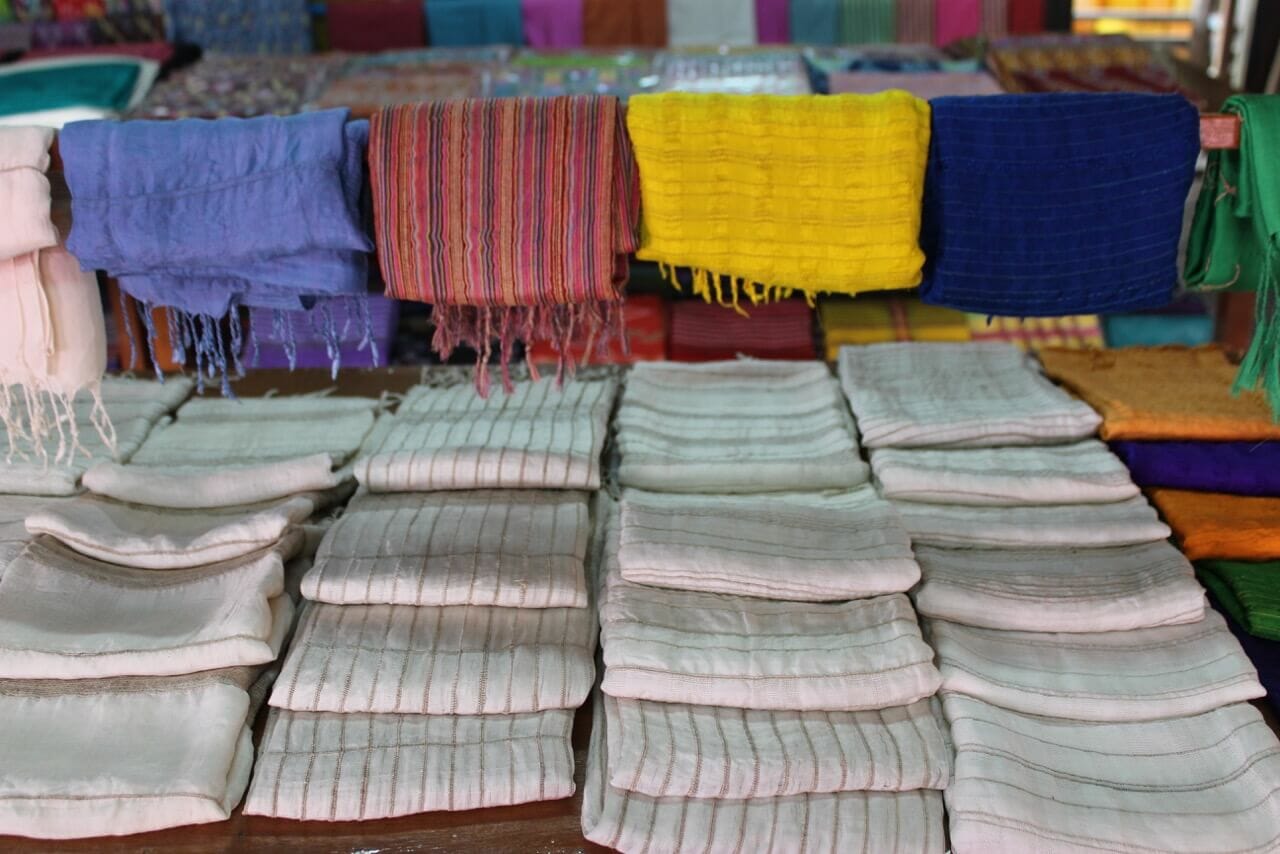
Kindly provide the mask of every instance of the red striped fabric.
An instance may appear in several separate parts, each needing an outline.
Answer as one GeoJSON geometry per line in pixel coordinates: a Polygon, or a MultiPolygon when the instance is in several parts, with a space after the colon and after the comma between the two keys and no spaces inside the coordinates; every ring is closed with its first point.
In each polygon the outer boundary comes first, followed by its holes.
{"type": "Polygon", "coordinates": [[[1016,35],[1042,33],[1045,29],[1045,0],[1009,0],[1009,9],[1008,28],[1010,33],[1016,35]]]}
{"type": "MultiPolygon", "coordinates": [[[[639,197],[638,174],[617,98],[575,95],[556,98],[440,101],[387,108],[371,119],[369,157],[379,257],[389,296],[434,304],[435,348],[444,357],[460,344],[477,349],[483,366],[497,341],[505,368],[513,341],[550,341],[563,355],[582,332],[608,337],[619,330],[618,306],[628,275],[628,256],[638,245],[639,197]]],[[[483,368],[477,377],[483,392],[487,379],[483,368]]]]}
{"type": "Polygon", "coordinates": [[[743,355],[759,358],[786,360],[809,360],[815,358],[815,348],[812,311],[803,300],[788,300],[757,306],[744,306],[745,316],[725,307],[696,300],[686,300],[675,303],[672,310],[669,356],[672,361],[692,362],[728,360],[743,355]]]}

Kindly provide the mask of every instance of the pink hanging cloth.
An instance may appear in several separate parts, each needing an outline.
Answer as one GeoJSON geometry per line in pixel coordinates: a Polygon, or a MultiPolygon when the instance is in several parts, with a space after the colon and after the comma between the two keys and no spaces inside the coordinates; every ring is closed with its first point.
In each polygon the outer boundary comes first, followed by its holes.
{"type": "Polygon", "coordinates": [[[790,42],[789,12],[789,0],[756,0],[757,41],[761,44],[782,44],[790,42]]]}
{"type": "Polygon", "coordinates": [[[522,8],[525,42],[534,48],[564,49],[582,47],[584,43],[584,0],[522,0],[522,8]]]}
{"type": "Polygon", "coordinates": [[[936,11],[935,44],[942,46],[957,40],[979,36],[982,30],[983,14],[983,0],[943,0],[937,3],[936,11]]]}

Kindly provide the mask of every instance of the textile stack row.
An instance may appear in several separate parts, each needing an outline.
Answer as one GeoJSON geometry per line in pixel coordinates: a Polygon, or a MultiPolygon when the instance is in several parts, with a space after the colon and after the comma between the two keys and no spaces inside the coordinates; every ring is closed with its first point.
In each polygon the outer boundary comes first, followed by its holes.
{"type": "Polygon", "coordinates": [[[746,840],[791,848],[801,839],[814,850],[943,851],[941,789],[951,774],[949,750],[933,696],[940,680],[905,593],[920,576],[907,538],[891,509],[869,486],[850,418],[830,370],[821,363],[740,360],[697,365],[641,364],[629,373],[616,421],[619,505],[609,507],[599,597],[604,668],[589,755],[582,824],[587,839],[623,851],[729,850],[746,840]]]}
{"type": "Polygon", "coordinates": [[[565,798],[574,793],[571,733],[575,710],[585,701],[594,680],[595,614],[589,593],[599,543],[593,534],[590,492],[601,487],[600,458],[617,382],[609,377],[578,382],[561,390],[552,383],[519,382],[511,394],[483,400],[465,379],[449,384],[445,379],[410,389],[393,415],[381,417],[354,462],[360,490],[321,542],[314,565],[301,582],[306,605],[274,691],[258,766],[245,808],[248,814],[321,821],[372,820],[440,810],[461,810],[565,798]]]}
{"type": "MultiPolygon", "coordinates": [[[[1280,744],[1250,701],[1266,694],[1254,668],[1218,613],[1208,609],[1190,563],[1166,539],[1168,533],[1117,457],[1093,437],[1102,418],[1048,381],[1028,357],[1005,345],[890,344],[842,350],[839,372],[868,448],[879,489],[893,502],[912,538],[923,577],[915,598],[942,675],[942,700],[956,752],[954,777],[946,792],[951,844],[956,852],[1114,850],[1266,850],[1280,812],[1280,744]]],[[[1049,350],[1046,359],[1091,360],[1093,353],[1049,350]]]]}
{"type": "Polygon", "coordinates": [[[28,540],[2,567],[0,630],[9,661],[0,665],[4,789],[11,793],[0,812],[0,833],[60,838],[127,834],[225,820],[243,797],[253,765],[251,727],[276,671],[272,666],[292,629],[298,576],[317,539],[306,524],[345,497],[338,472],[373,424],[373,401],[326,398],[282,398],[258,401],[189,400],[170,418],[162,415],[191,392],[192,382],[175,378],[164,384],[111,380],[103,384],[108,407],[126,389],[148,407],[146,421],[160,420],[139,447],[136,442],[60,483],[57,492],[89,491],[45,504],[27,499],[25,521],[28,540]]]}
{"type": "Polygon", "coordinates": [[[1103,416],[1102,433],[1169,523],[1182,550],[1196,563],[1198,574],[1218,608],[1244,644],[1276,702],[1280,633],[1280,466],[1280,430],[1259,395],[1229,396],[1234,369],[1218,348],[1165,348],[1126,348],[1097,354],[1050,353],[1044,358],[1047,372],[1096,408],[1103,416]]]}

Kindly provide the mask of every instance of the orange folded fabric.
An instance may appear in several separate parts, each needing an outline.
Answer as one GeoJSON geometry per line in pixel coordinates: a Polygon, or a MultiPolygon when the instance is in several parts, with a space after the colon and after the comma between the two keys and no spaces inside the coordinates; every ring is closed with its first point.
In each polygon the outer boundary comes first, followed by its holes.
{"type": "Polygon", "coordinates": [[[1163,347],[1087,350],[1045,349],[1038,354],[1047,374],[1076,393],[1104,417],[1101,436],[1105,439],[1226,441],[1280,439],[1280,424],[1274,422],[1264,397],[1256,391],[1235,396],[1230,392],[1237,371],[1218,347],[1163,347]]]}
{"type": "Polygon", "coordinates": [[[1280,498],[1263,498],[1156,488],[1149,493],[1151,498],[1173,531],[1187,557],[1192,560],[1221,559],[1264,561],[1280,559],[1280,498]]]}

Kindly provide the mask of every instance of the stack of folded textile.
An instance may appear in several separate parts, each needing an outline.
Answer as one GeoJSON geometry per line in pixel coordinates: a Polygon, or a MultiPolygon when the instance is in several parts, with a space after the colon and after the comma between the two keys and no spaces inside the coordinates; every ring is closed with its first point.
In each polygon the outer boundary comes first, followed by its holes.
{"type": "Polygon", "coordinates": [[[226,819],[245,792],[254,760],[250,728],[273,674],[269,669],[292,627],[294,611],[285,563],[307,550],[304,522],[344,496],[339,477],[330,470],[351,455],[373,423],[374,401],[278,398],[258,401],[191,400],[166,426],[155,429],[127,465],[101,462],[83,476],[92,493],[67,499],[27,514],[24,527],[32,538],[9,563],[0,580],[0,707],[8,723],[0,740],[0,779],[10,795],[0,807],[0,833],[59,838],[126,834],[226,819]]]}
{"type": "Polygon", "coordinates": [[[950,774],[950,754],[933,697],[940,679],[905,594],[920,576],[905,533],[889,505],[873,494],[837,385],[825,364],[743,361],[696,365],[640,364],[630,374],[617,419],[622,499],[607,520],[600,594],[604,670],[584,793],[583,833],[591,840],[623,851],[730,850],[742,840],[804,840],[817,851],[944,851],[941,795],[950,774]]]}
{"type": "Polygon", "coordinates": [[[309,820],[371,820],[439,810],[463,810],[569,797],[574,790],[570,734],[575,709],[585,700],[594,679],[595,615],[589,604],[592,527],[589,491],[600,488],[600,457],[617,383],[610,379],[577,382],[562,389],[549,382],[519,382],[513,392],[484,400],[455,373],[456,385],[418,386],[408,393],[395,415],[379,421],[354,465],[361,489],[324,539],[301,588],[308,603],[273,695],[261,757],[246,806],[246,813],[309,820]]]}
{"type": "MultiPolygon", "coordinates": [[[[1252,392],[1233,397],[1231,390],[1235,369],[1217,347],[1124,348],[1091,354],[1050,351],[1042,354],[1047,371],[1093,405],[1103,416],[1102,435],[1128,466],[1136,484],[1148,490],[1187,556],[1196,561],[1200,577],[1222,611],[1243,630],[1264,639],[1280,640],[1280,483],[1280,424],[1276,424],[1262,395],[1252,392]]],[[[1257,661],[1260,669],[1271,662],[1257,661]]]]}
{"type": "Polygon", "coordinates": [[[1019,350],[1006,345],[891,345],[843,350],[840,371],[882,492],[893,501],[911,536],[924,578],[915,598],[941,669],[943,704],[957,752],[955,774],[946,794],[952,845],[957,854],[992,851],[1160,850],[1164,851],[1259,850],[1271,844],[1280,805],[1280,745],[1249,702],[1265,693],[1253,667],[1221,617],[1209,610],[1189,562],[1165,541],[1168,533],[1119,460],[1092,436],[1102,419],[1091,409],[1052,385],[1019,350]]]}
{"type": "Polygon", "coordinates": [[[130,112],[129,117],[150,119],[240,117],[294,114],[315,99],[333,77],[340,73],[350,61],[349,57],[338,54],[296,56],[236,56],[210,55],[191,66],[175,72],[155,85],[143,102],[130,112]]]}

